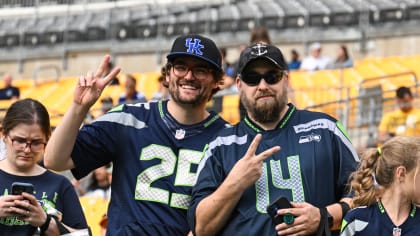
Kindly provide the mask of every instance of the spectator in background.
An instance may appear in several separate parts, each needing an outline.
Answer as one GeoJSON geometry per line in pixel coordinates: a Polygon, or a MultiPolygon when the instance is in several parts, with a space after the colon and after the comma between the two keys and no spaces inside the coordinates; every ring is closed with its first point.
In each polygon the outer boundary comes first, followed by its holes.
{"type": "Polygon", "coordinates": [[[392,137],[399,135],[420,136],[420,109],[414,108],[413,103],[414,98],[410,89],[410,88],[402,86],[396,90],[396,102],[398,109],[392,112],[384,114],[380,122],[378,129],[378,144],[383,143],[392,137]]]}
{"type": "Polygon", "coordinates": [[[299,52],[298,54],[297,50],[293,49],[291,51],[291,59],[289,63],[288,62],[288,66],[289,70],[298,70],[300,68],[301,62],[299,52]]]}
{"type": "Polygon", "coordinates": [[[349,208],[350,199],[346,188],[349,176],[356,168],[358,157],[341,124],[331,116],[322,113],[299,110],[292,104],[288,102],[289,75],[286,62],[280,50],[273,45],[255,44],[244,50],[240,56],[239,73],[236,81],[241,99],[248,115],[234,127],[223,129],[209,144],[204,157],[198,168],[199,172],[196,184],[193,188],[192,199],[188,214],[189,223],[197,235],[309,235],[334,229],[337,236],[341,224],[342,212],[349,208]],[[292,214],[294,221],[274,225],[266,211],[266,206],[280,196],[286,196],[292,203],[293,208],[277,210],[277,214],[281,217],[286,213],[292,214]]]}
{"type": "Polygon", "coordinates": [[[326,69],[331,60],[327,57],[322,55],[322,48],[320,43],[316,42],[310,45],[309,50],[310,55],[308,57],[304,58],[301,65],[301,69],[310,71],[321,70],[326,69]]]}
{"type": "Polygon", "coordinates": [[[84,196],[88,196],[99,197],[105,199],[109,199],[110,197],[111,190],[112,172],[111,173],[112,164],[108,164],[104,166],[102,166],[94,170],[92,176],[91,174],[91,178],[90,183],[84,196]]]}
{"type": "Polygon", "coordinates": [[[104,114],[113,108],[114,105],[112,97],[108,96],[103,98],[102,98],[100,102],[101,102],[100,112],[101,114],[99,115],[103,115],[104,114]]]}
{"type": "Polygon", "coordinates": [[[87,229],[87,223],[77,195],[69,180],[64,176],[60,175],[41,167],[38,163],[42,158],[45,146],[51,134],[51,130],[48,111],[40,102],[32,99],[25,99],[14,102],[8,109],[2,123],[2,139],[6,146],[6,159],[0,162],[0,235],[33,235],[40,228],[40,235],[59,235],[80,229],[87,229]],[[31,183],[34,187],[34,193],[23,193],[19,195],[12,195],[11,186],[15,182],[22,182],[31,183]],[[54,218],[47,214],[54,214],[54,218]]]}
{"type": "MultiPolygon", "coordinates": [[[[108,64],[107,64],[103,74],[102,75],[103,78],[111,72],[114,68],[114,64],[110,61],[109,60],[108,64]]],[[[110,81],[109,85],[119,85],[120,83],[118,78],[116,77],[115,77],[110,81]]]]}
{"type": "Polygon", "coordinates": [[[127,74],[125,74],[124,77],[125,85],[124,83],[125,92],[119,97],[118,104],[130,104],[147,102],[146,98],[144,94],[136,90],[137,84],[137,82],[133,75],[127,74]]]}
{"type": "Polygon", "coordinates": [[[224,72],[225,72],[223,80],[223,83],[219,86],[221,86],[221,91],[219,91],[218,95],[228,94],[235,93],[237,92],[235,83],[235,79],[236,75],[234,75],[234,70],[233,66],[229,64],[226,60],[226,49],[224,48],[219,48],[222,58],[222,67],[224,72]]]}
{"type": "Polygon", "coordinates": [[[168,88],[168,84],[166,81],[166,68],[164,67],[161,68],[161,73],[158,78],[159,87],[157,91],[152,95],[151,101],[167,100],[170,99],[170,96],[168,88]]]}
{"type": "Polygon", "coordinates": [[[4,87],[1,89],[0,90],[0,100],[19,99],[20,97],[20,92],[19,88],[12,85],[13,79],[12,75],[9,73],[5,73],[3,76],[4,87]]]}
{"type": "Polygon", "coordinates": [[[384,144],[381,148],[372,148],[365,151],[362,156],[360,166],[352,175],[351,182],[351,187],[354,192],[353,204],[356,208],[348,212],[343,221],[341,235],[345,236],[366,235],[364,236],[379,235],[391,235],[396,236],[407,235],[416,236],[420,234],[420,208],[415,206],[420,206],[420,165],[420,137],[399,136],[391,139],[384,144]]]}
{"type": "Polygon", "coordinates": [[[349,55],[347,47],[344,45],[340,45],[337,50],[337,55],[335,60],[332,64],[328,65],[328,69],[339,69],[353,67],[353,61],[351,57],[349,55]]]}
{"type": "Polygon", "coordinates": [[[271,44],[271,41],[268,29],[267,28],[262,26],[258,26],[258,27],[253,28],[250,34],[250,43],[251,45],[256,43],[267,44],[271,44]]]}

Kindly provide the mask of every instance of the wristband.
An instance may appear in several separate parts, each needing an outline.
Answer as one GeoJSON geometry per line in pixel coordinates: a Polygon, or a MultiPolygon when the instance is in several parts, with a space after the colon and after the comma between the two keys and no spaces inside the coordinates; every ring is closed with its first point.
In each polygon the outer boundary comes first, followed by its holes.
{"type": "Polygon", "coordinates": [[[331,221],[334,219],[327,219],[329,218],[328,216],[329,214],[326,207],[322,208],[319,208],[320,212],[320,216],[321,216],[319,225],[317,231],[316,236],[331,236],[331,231],[329,225],[329,221],[333,222],[331,221]]]}
{"type": "Polygon", "coordinates": [[[347,213],[351,208],[350,208],[349,204],[345,203],[347,202],[340,201],[339,203],[342,209],[342,219],[344,219],[344,218],[347,213]]]}
{"type": "Polygon", "coordinates": [[[56,224],[58,229],[59,229],[60,235],[62,235],[70,233],[70,231],[62,224],[64,223],[61,223],[57,217],[53,216],[52,217],[54,220],[56,224]]]}
{"type": "Polygon", "coordinates": [[[40,229],[40,234],[41,236],[44,235],[45,231],[48,231],[46,230],[50,227],[49,226],[51,220],[51,216],[47,214],[47,217],[44,223],[39,227],[40,229]]]}

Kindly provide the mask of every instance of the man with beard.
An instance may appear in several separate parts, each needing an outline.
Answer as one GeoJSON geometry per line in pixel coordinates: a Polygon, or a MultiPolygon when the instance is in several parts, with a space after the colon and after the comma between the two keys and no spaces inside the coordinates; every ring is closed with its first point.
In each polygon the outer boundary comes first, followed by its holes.
{"type": "Polygon", "coordinates": [[[108,218],[107,235],[117,236],[122,235],[187,235],[190,231],[186,218],[192,187],[195,182],[197,166],[203,156],[203,151],[211,136],[215,135],[217,131],[226,127],[226,122],[213,112],[206,111],[206,104],[218,90],[223,74],[221,67],[221,56],[217,47],[213,41],[200,35],[189,35],[176,38],[167,59],[165,76],[171,99],[164,101],[121,105],[114,108],[90,124],[79,128],[87,112],[97,100],[105,87],[119,71],[117,67],[101,80],[101,76],[110,58],[106,55],[95,74],[90,72],[85,76],[81,76],[75,89],[73,102],[60,124],[54,131],[46,149],[44,160],[47,167],[57,170],[71,169],[74,176],[79,179],[87,175],[91,171],[112,161],[113,165],[111,199],[107,214],[108,218]]]}
{"type": "Polygon", "coordinates": [[[188,211],[189,222],[194,232],[199,235],[321,235],[325,232],[330,233],[330,228],[337,236],[343,215],[348,211],[351,199],[346,188],[349,176],[355,169],[359,161],[358,157],[343,127],[337,120],[326,114],[297,109],[294,105],[288,102],[287,90],[289,82],[289,76],[286,62],[280,50],[273,45],[255,44],[242,51],[239,62],[239,72],[236,81],[241,100],[247,112],[246,118],[233,127],[222,130],[209,144],[204,157],[198,168],[198,180],[193,189],[191,205],[188,211]],[[292,207],[274,209],[272,216],[282,222],[275,225],[267,212],[267,206],[281,196],[287,198],[292,207]]]}

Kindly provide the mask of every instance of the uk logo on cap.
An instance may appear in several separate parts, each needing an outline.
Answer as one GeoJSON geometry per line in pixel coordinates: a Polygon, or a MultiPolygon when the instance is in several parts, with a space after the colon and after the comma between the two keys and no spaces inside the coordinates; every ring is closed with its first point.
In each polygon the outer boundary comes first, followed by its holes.
{"type": "Polygon", "coordinates": [[[170,62],[179,56],[191,56],[207,62],[214,66],[217,71],[222,71],[222,66],[221,64],[222,58],[219,50],[215,43],[210,39],[206,37],[199,35],[181,35],[175,39],[170,52],[167,56],[167,58],[170,62]]]}
{"type": "Polygon", "coordinates": [[[196,38],[194,39],[190,38],[186,38],[185,43],[186,48],[187,46],[187,52],[190,53],[199,55],[203,55],[203,52],[200,50],[205,47],[201,44],[201,40],[196,38]]]}

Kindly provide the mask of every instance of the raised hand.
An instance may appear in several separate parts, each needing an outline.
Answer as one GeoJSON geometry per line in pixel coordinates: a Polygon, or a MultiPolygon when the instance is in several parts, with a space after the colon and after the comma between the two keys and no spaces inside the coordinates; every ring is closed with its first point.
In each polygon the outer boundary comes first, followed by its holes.
{"type": "Polygon", "coordinates": [[[110,59],[110,55],[105,55],[101,63],[95,73],[89,71],[86,76],[82,75],[79,79],[74,93],[74,102],[80,105],[85,105],[90,107],[97,101],[105,87],[120,71],[119,67],[114,68],[114,69],[102,79],[102,76],[108,63],[110,59]]]}
{"type": "Polygon", "coordinates": [[[258,154],[255,153],[260,142],[262,138],[262,134],[257,134],[256,136],[250,145],[246,153],[235,165],[230,173],[228,177],[229,178],[239,184],[244,190],[248,187],[256,182],[260,177],[262,173],[262,169],[263,161],[274,154],[280,150],[280,146],[275,146],[262,152],[258,154]]]}

